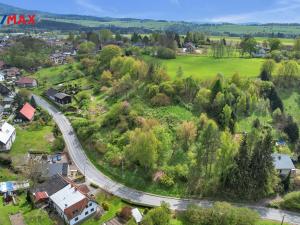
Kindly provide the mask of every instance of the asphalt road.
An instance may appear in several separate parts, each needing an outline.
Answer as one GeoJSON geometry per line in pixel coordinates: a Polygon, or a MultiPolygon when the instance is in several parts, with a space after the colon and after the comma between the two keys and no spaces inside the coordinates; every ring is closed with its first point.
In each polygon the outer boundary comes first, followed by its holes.
{"type": "MultiPolygon", "coordinates": [[[[169,204],[171,209],[178,210],[185,210],[189,204],[196,204],[205,207],[209,207],[214,203],[210,201],[191,199],[182,199],[164,196],[155,195],[139,191],[125,186],[112,180],[97,169],[87,157],[68,119],[56,108],[40,97],[34,95],[37,104],[44,109],[49,112],[59,127],[61,131],[71,158],[81,172],[85,175],[88,180],[100,186],[99,187],[112,194],[135,204],[146,206],[159,206],[161,202],[165,202],[169,204]]],[[[268,219],[281,222],[284,215],[285,217],[284,221],[293,224],[300,224],[300,213],[296,213],[287,211],[268,208],[260,206],[243,204],[238,206],[247,207],[257,211],[263,219],[268,219]]]]}

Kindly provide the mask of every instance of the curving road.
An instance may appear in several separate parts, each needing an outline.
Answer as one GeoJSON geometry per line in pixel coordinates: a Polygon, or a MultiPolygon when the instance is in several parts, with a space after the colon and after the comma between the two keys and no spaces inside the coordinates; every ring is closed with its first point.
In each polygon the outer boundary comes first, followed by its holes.
{"type": "MultiPolygon", "coordinates": [[[[163,202],[168,203],[173,210],[185,210],[189,204],[196,204],[203,207],[210,207],[213,203],[212,201],[189,199],[182,199],[156,195],[139,191],[125,186],[112,180],[97,169],[87,157],[68,119],[56,108],[40,97],[35,95],[34,96],[37,104],[48,112],[53,118],[59,127],[62,133],[71,158],[82,173],[85,174],[86,178],[106,191],[123,199],[138,205],[149,206],[159,206],[163,202]]],[[[286,219],[283,221],[293,224],[300,224],[300,214],[288,211],[274,209],[253,205],[241,205],[240,206],[251,208],[257,211],[263,219],[268,219],[276,221],[281,221],[284,215],[286,219]]]]}

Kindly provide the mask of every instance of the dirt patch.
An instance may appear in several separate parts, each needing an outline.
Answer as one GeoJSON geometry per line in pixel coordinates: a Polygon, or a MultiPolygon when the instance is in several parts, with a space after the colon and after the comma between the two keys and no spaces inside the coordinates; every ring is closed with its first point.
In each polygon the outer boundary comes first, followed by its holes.
{"type": "Polygon", "coordinates": [[[53,134],[51,133],[46,135],[45,134],[45,138],[49,143],[53,143],[55,140],[55,138],[53,134]]]}
{"type": "Polygon", "coordinates": [[[10,217],[9,218],[11,222],[12,225],[26,225],[24,221],[23,215],[20,213],[17,214],[8,216],[10,217]]]}

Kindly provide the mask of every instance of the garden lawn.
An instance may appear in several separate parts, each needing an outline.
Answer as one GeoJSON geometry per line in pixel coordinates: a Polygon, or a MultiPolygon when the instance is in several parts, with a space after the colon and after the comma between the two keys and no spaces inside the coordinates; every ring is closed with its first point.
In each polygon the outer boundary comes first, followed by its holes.
{"type": "Polygon", "coordinates": [[[18,127],[16,129],[16,139],[9,154],[12,156],[17,156],[25,154],[29,151],[51,152],[51,143],[49,139],[50,136],[51,138],[52,132],[52,127],[50,126],[44,126],[37,129],[33,129],[30,127],[24,127],[26,128],[18,127]]]}
{"type": "MultiPolygon", "coordinates": [[[[174,79],[180,65],[183,71],[184,77],[192,76],[201,80],[210,79],[214,78],[218,73],[222,74],[226,77],[231,77],[234,73],[238,72],[241,76],[252,77],[258,77],[261,66],[265,59],[261,59],[251,58],[252,59],[244,58],[230,58],[216,59],[212,57],[206,56],[201,56],[188,55],[184,56],[177,56],[177,58],[168,60],[156,59],[160,62],[165,66],[169,75],[174,79]]],[[[148,59],[151,57],[146,57],[146,61],[148,59]]]]}
{"type": "Polygon", "coordinates": [[[42,69],[37,72],[32,76],[37,79],[40,85],[41,86],[50,87],[54,85],[75,79],[76,79],[76,77],[73,72],[76,67],[77,64],[73,63],[75,64],[69,64],[51,67],[42,69]]]}
{"type": "Polygon", "coordinates": [[[43,210],[38,209],[32,210],[30,205],[26,202],[26,194],[22,194],[18,196],[18,205],[13,205],[11,204],[7,205],[3,205],[3,199],[1,196],[0,201],[0,224],[3,225],[11,225],[9,218],[9,215],[18,213],[18,212],[22,213],[25,221],[26,225],[53,225],[54,223],[49,217],[47,213],[43,210]]]}

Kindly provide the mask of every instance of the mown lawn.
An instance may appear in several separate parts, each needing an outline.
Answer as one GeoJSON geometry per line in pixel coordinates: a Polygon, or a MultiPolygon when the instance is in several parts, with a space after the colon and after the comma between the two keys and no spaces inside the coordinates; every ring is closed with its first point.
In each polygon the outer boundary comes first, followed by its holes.
{"type": "MultiPolygon", "coordinates": [[[[241,76],[252,77],[258,77],[261,66],[265,59],[258,59],[236,58],[230,58],[216,59],[212,57],[206,56],[198,56],[188,55],[186,56],[177,56],[177,58],[168,60],[156,59],[165,66],[169,75],[173,78],[175,78],[179,67],[181,66],[185,77],[192,76],[201,80],[210,79],[214,78],[218,73],[222,74],[226,77],[231,77],[234,73],[238,72],[241,76]]],[[[145,59],[149,60],[150,56],[145,59]]]]}
{"type": "Polygon", "coordinates": [[[29,151],[51,152],[51,144],[50,140],[52,135],[52,127],[50,126],[44,126],[37,129],[33,129],[32,127],[17,127],[16,130],[16,139],[9,154],[12,156],[17,156],[25,154],[29,151]]]}
{"type": "Polygon", "coordinates": [[[22,213],[26,224],[29,225],[53,225],[54,223],[49,217],[47,213],[43,210],[38,209],[32,210],[30,205],[26,202],[26,194],[22,194],[18,196],[18,205],[8,204],[10,205],[3,205],[3,199],[1,196],[0,201],[0,224],[3,225],[11,225],[9,218],[9,215],[12,215],[18,213],[22,213]]]}

